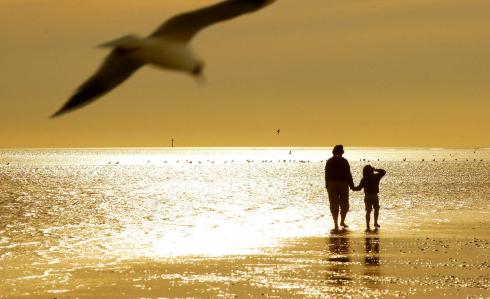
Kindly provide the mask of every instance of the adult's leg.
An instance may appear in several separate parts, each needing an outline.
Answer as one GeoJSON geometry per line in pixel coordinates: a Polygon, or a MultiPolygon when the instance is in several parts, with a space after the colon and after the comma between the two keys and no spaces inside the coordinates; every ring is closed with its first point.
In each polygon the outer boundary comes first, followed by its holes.
{"type": "Polygon", "coordinates": [[[343,205],[342,204],[340,214],[341,218],[340,225],[346,228],[348,228],[348,226],[345,222],[346,216],[349,209],[349,207],[348,203],[343,205]]]}
{"type": "Polygon", "coordinates": [[[339,211],[338,206],[337,206],[333,208],[331,206],[331,211],[334,224],[334,229],[337,230],[339,229],[338,221],[338,217],[339,211]]]}
{"type": "Polygon", "coordinates": [[[340,212],[341,220],[340,225],[346,228],[349,226],[345,223],[346,216],[349,209],[349,188],[347,184],[348,183],[346,183],[341,186],[340,195],[340,212]]]}
{"type": "Polygon", "coordinates": [[[338,193],[332,184],[329,184],[328,193],[330,209],[333,220],[335,226],[334,229],[338,231],[338,225],[339,205],[339,198],[338,193]]]}
{"type": "Polygon", "coordinates": [[[334,194],[329,195],[330,209],[334,224],[335,227],[333,228],[337,230],[339,228],[338,224],[339,206],[337,197],[336,199],[334,194]]]}

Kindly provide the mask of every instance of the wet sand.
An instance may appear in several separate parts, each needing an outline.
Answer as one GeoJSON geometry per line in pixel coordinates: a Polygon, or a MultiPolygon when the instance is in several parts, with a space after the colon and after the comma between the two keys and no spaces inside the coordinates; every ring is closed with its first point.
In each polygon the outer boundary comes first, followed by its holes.
{"type": "Polygon", "coordinates": [[[346,231],[338,233],[329,232],[322,236],[285,240],[281,246],[265,249],[263,253],[255,255],[216,257],[186,257],[158,260],[132,260],[118,261],[93,268],[71,269],[67,266],[51,273],[42,273],[37,277],[26,278],[15,285],[8,284],[8,276],[1,285],[0,294],[10,294],[4,298],[142,298],[175,297],[246,298],[250,297],[297,298],[311,297],[348,298],[398,297],[409,298],[445,297],[450,298],[490,298],[490,238],[488,213],[476,211],[462,215],[440,215],[448,221],[431,221],[416,229],[393,231],[388,227],[375,232],[346,231]]]}

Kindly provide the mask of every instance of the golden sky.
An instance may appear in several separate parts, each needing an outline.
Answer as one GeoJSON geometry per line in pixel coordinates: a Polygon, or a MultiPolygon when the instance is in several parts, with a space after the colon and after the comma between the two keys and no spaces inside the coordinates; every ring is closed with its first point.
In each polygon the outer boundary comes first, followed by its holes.
{"type": "Polygon", "coordinates": [[[0,147],[46,147],[169,146],[169,139],[176,138],[176,146],[323,146],[341,143],[351,146],[489,147],[490,140],[490,0],[281,0],[259,12],[208,28],[192,42],[196,52],[205,59],[207,84],[198,84],[188,75],[145,67],[121,86],[87,107],[54,120],[48,119],[96,69],[108,51],[94,48],[99,44],[129,33],[149,34],[163,21],[174,14],[218,2],[206,0],[144,0],[0,0],[0,147]],[[281,127],[281,136],[274,132],[281,127]]]}

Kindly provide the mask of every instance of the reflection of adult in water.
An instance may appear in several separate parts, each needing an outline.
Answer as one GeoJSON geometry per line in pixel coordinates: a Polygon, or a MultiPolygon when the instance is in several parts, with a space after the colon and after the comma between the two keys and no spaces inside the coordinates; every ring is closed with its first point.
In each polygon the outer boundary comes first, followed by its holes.
{"type": "Polygon", "coordinates": [[[350,259],[350,248],[349,239],[347,235],[333,234],[328,239],[328,249],[329,255],[328,260],[329,262],[327,268],[328,272],[326,277],[328,281],[336,285],[343,285],[348,281],[352,280],[351,266],[350,259]]]}
{"type": "Polygon", "coordinates": [[[349,261],[349,257],[347,255],[349,254],[350,250],[349,240],[347,236],[337,235],[332,235],[329,239],[328,249],[330,253],[332,256],[330,260],[335,259],[335,261],[340,261],[344,262],[349,261]],[[339,257],[343,257],[340,260],[339,257]]]}
{"type": "Polygon", "coordinates": [[[345,221],[346,216],[349,209],[349,187],[354,189],[354,185],[349,163],[346,159],[342,157],[344,151],[342,145],[336,145],[332,151],[333,155],[327,162],[325,168],[325,181],[329,199],[330,209],[333,219],[335,227],[334,229],[338,231],[338,221],[339,209],[341,218],[340,223],[342,227],[347,228],[345,221]]]}

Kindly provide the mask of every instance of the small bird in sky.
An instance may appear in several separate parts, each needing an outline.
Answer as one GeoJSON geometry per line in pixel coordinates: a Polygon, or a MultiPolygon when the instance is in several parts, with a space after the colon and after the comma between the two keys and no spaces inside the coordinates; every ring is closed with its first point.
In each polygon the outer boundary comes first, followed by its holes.
{"type": "Polygon", "coordinates": [[[281,130],[279,128],[277,131],[278,136],[280,134],[281,130]]]}
{"type": "Polygon", "coordinates": [[[189,44],[192,39],[199,31],[208,26],[237,17],[243,14],[254,12],[276,1],[277,0],[227,0],[214,5],[175,16],[166,21],[154,32],[145,38],[130,34],[101,45],[100,47],[113,49],[107,57],[97,72],[78,88],[74,94],[52,117],[56,117],[84,106],[99,98],[119,85],[145,64],[151,64],[166,69],[188,73],[198,79],[203,79],[204,62],[194,54],[189,44]]]}

